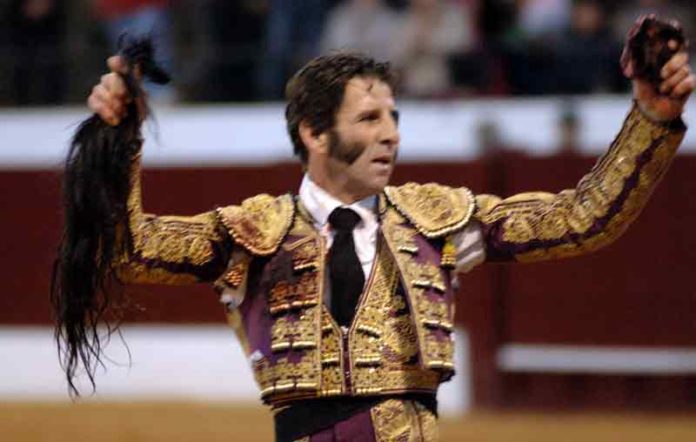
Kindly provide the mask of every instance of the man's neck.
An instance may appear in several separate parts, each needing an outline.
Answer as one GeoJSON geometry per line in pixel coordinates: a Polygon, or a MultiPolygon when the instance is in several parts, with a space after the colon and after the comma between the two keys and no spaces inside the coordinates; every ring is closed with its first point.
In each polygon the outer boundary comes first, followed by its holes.
{"type": "Polygon", "coordinates": [[[349,186],[340,184],[327,179],[322,179],[322,176],[317,177],[309,171],[307,173],[312,182],[330,195],[344,204],[349,205],[374,195],[374,193],[366,194],[368,193],[361,193],[353,191],[349,186]]]}

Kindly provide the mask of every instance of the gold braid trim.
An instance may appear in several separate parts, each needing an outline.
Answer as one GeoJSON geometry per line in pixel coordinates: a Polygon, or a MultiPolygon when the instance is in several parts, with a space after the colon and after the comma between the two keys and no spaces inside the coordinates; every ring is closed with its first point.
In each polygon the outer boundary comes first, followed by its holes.
{"type": "Polygon", "coordinates": [[[275,253],[291,227],[294,219],[295,207],[293,199],[290,195],[275,197],[265,194],[261,194],[245,200],[238,206],[229,206],[217,209],[218,216],[236,243],[242,246],[255,256],[267,256],[275,253]]]}
{"type": "Polygon", "coordinates": [[[402,186],[394,187],[390,186],[385,188],[385,193],[390,203],[417,228],[419,232],[428,238],[440,237],[454,232],[464,227],[470,219],[475,209],[474,197],[471,191],[465,187],[453,188],[433,183],[424,184],[408,183],[402,186]]]}
{"type": "Polygon", "coordinates": [[[439,441],[439,432],[437,420],[435,415],[418,402],[399,399],[389,399],[375,406],[370,409],[376,442],[390,442],[394,441],[415,442],[421,441],[434,442],[439,441]]]}
{"type": "Polygon", "coordinates": [[[214,268],[216,259],[225,259],[218,252],[224,248],[224,243],[227,239],[226,235],[219,225],[216,213],[212,211],[194,216],[158,216],[143,213],[141,193],[141,154],[137,153],[132,162],[130,180],[130,192],[128,200],[129,227],[132,235],[131,251],[120,258],[118,273],[120,278],[125,282],[180,284],[196,282],[202,279],[214,279],[214,275],[203,275],[205,267],[214,268]]]}
{"type": "Polygon", "coordinates": [[[651,122],[634,106],[608,152],[600,159],[589,173],[581,179],[576,189],[564,190],[557,194],[539,192],[523,193],[505,199],[483,194],[476,197],[477,210],[474,216],[486,228],[502,229],[497,236],[488,238],[488,248],[506,249],[519,261],[528,262],[574,256],[596,250],[612,242],[621,235],[645,205],[655,186],[666,170],[684,135],[684,129],[668,127],[651,122]]]}

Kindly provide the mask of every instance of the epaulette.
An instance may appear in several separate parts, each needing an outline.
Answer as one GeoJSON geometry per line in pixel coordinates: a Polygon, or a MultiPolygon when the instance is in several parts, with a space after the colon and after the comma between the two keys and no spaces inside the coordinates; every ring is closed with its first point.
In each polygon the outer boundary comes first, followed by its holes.
{"type": "Polygon", "coordinates": [[[267,256],[276,252],[289,230],[293,222],[295,211],[295,204],[292,196],[288,194],[276,197],[266,194],[261,194],[245,200],[239,205],[228,206],[217,209],[217,213],[221,221],[235,242],[243,247],[253,255],[260,256],[267,256]]]}
{"type": "Polygon", "coordinates": [[[389,186],[385,188],[385,193],[389,202],[422,234],[429,238],[440,237],[454,232],[464,227],[469,221],[475,209],[475,201],[472,192],[464,187],[454,188],[433,183],[424,184],[409,183],[395,187],[389,186]]]}

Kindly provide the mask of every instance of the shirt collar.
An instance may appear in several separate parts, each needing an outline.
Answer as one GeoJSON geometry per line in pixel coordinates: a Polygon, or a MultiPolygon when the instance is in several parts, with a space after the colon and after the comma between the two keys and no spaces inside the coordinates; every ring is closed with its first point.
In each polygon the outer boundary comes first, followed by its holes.
{"type": "Polygon", "coordinates": [[[373,195],[348,205],[341,202],[311,180],[308,174],[305,174],[302,181],[299,191],[299,197],[302,204],[312,217],[319,227],[323,227],[328,223],[328,218],[332,211],[338,207],[345,207],[354,210],[360,217],[363,224],[371,225],[377,223],[376,208],[377,196],[373,195]]]}

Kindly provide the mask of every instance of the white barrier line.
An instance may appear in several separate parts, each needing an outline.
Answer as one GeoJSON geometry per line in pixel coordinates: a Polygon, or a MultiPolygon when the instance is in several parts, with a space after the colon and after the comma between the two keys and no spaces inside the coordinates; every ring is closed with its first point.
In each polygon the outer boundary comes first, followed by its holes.
{"type": "Polygon", "coordinates": [[[628,374],[663,375],[679,375],[696,374],[696,348],[682,347],[649,348],[641,347],[593,347],[549,345],[508,344],[500,349],[497,356],[499,369],[507,372],[552,373],[628,374]]]}
{"type": "MultiPolygon", "coordinates": [[[[559,116],[564,112],[566,99],[561,97],[546,97],[533,99],[518,99],[399,102],[402,116],[400,162],[466,161],[479,157],[481,150],[477,134],[482,123],[494,122],[504,143],[521,148],[530,155],[548,155],[554,153],[559,143],[559,116]]],[[[145,139],[144,162],[147,167],[185,167],[266,164],[294,160],[285,128],[283,104],[278,103],[249,105],[185,105],[155,109],[159,139],[146,130],[145,139]]],[[[0,109],[0,169],[53,169],[61,167],[67,151],[67,145],[79,122],[90,115],[84,106],[18,109],[0,109]]],[[[580,150],[586,154],[596,155],[603,152],[617,133],[631,105],[631,98],[626,95],[577,97],[577,112],[580,123],[580,150]]],[[[696,132],[688,131],[680,153],[696,151],[696,132]]],[[[696,110],[696,103],[690,103],[685,118],[687,125],[696,110]]]]}
{"type": "MultiPolygon", "coordinates": [[[[244,401],[260,404],[258,389],[247,361],[231,328],[225,325],[143,325],[133,326],[123,326],[123,334],[131,353],[132,364],[128,367],[128,354],[118,337],[114,337],[106,352],[109,357],[120,365],[107,362],[107,371],[99,370],[96,378],[98,393],[92,397],[84,397],[88,401],[159,400],[244,401]]],[[[52,328],[46,327],[6,327],[0,327],[0,401],[68,401],[66,382],[58,361],[52,328]]],[[[455,362],[457,373],[453,380],[442,385],[438,394],[440,410],[443,415],[459,415],[469,408],[471,401],[467,335],[463,330],[456,330],[457,348],[455,362]]],[[[87,395],[90,390],[83,376],[80,383],[87,395]]]]}

